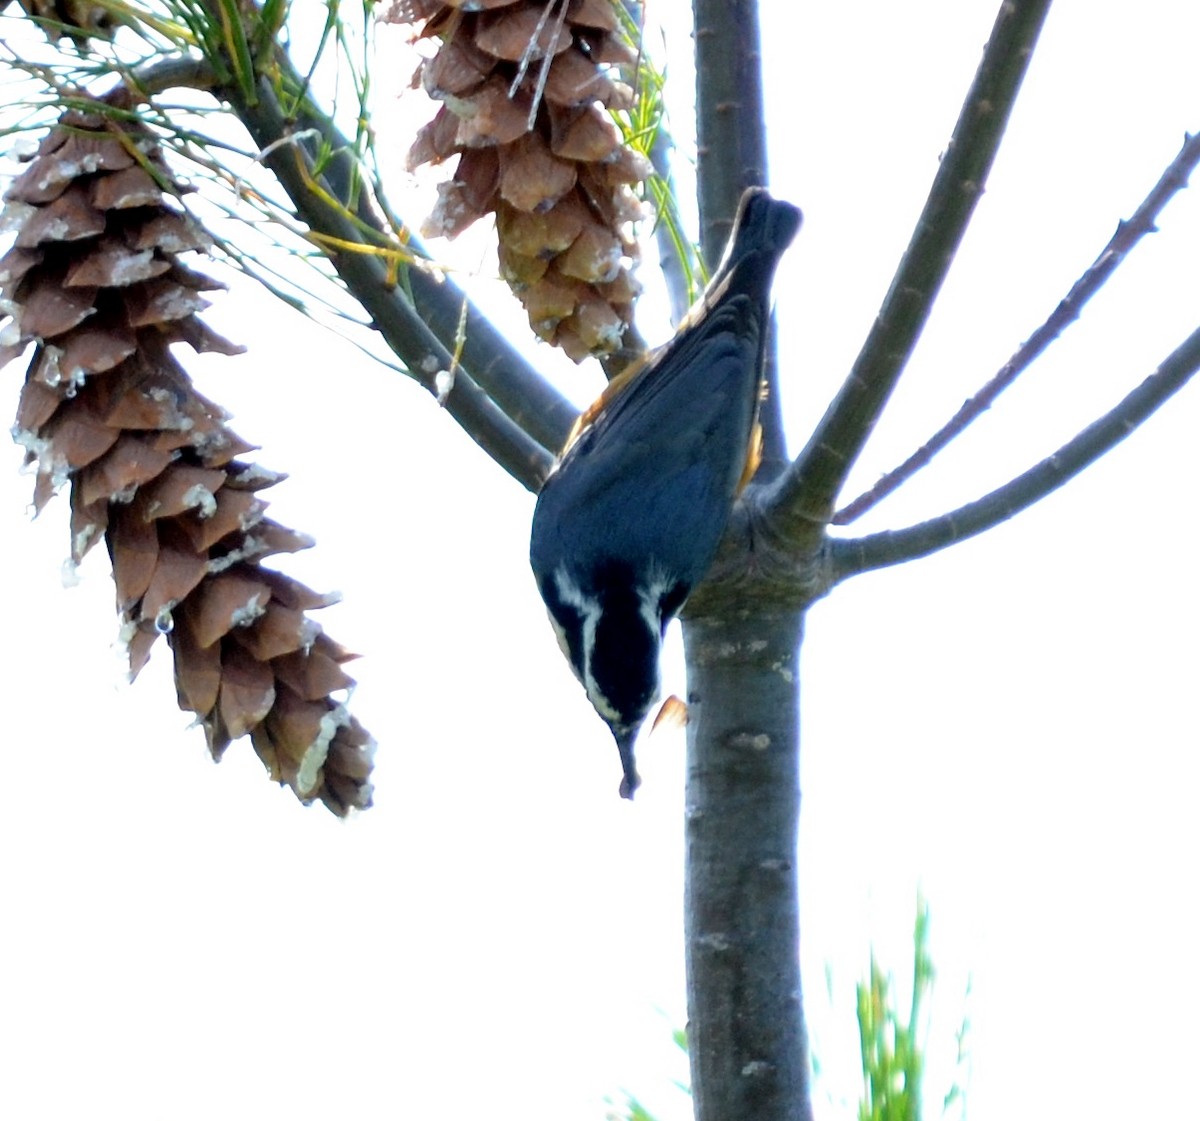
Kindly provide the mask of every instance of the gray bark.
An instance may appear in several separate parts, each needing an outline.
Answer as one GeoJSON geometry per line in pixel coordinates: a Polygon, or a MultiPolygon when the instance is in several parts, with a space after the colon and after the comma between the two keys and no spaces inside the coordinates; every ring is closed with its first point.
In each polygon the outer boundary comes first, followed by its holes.
{"type": "Polygon", "coordinates": [[[695,1108],[698,1121],[806,1121],[810,1118],[809,1069],[800,989],[798,891],[795,867],[799,804],[797,655],[803,615],[786,609],[735,616],[708,616],[687,622],[689,728],[686,827],[688,853],[686,886],[689,1034],[695,1108]]]}

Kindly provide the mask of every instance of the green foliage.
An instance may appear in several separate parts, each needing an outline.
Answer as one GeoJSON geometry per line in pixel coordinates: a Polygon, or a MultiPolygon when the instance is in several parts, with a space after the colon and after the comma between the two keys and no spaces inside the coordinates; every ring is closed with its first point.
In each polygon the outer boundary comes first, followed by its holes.
{"type": "MultiPolygon", "coordinates": [[[[606,1115],[606,1121],[658,1121],[655,1115],[646,1108],[638,1098],[625,1091],[618,1100],[608,1099],[609,1108],[606,1115]]],[[[676,1047],[686,1056],[688,1049],[686,1029],[672,1029],[672,1038],[676,1047]]],[[[680,1091],[689,1096],[691,1092],[690,1087],[687,1083],[678,1081],[674,1083],[680,1091]]]]}
{"type": "MultiPolygon", "coordinates": [[[[872,948],[868,977],[856,985],[860,1060],[863,1068],[863,1092],[858,1104],[858,1121],[925,1121],[922,1102],[926,1058],[929,1053],[929,1003],[934,989],[935,969],[929,950],[929,904],[918,898],[912,940],[912,997],[903,1013],[899,1007],[894,979],[881,965],[872,948]]],[[[965,1016],[954,1036],[958,1045],[952,1083],[942,1099],[941,1117],[957,1106],[959,1117],[965,1116],[966,1090],[961,1078],[965,1068],[968,1025],[965,1016]]],[[[659,1121],[635,1096],[627,1092],[617,1101],[610,1101],[606,1121],[659,1121]]],[[[686,1055],[689,1034],[679,1028],[672,1033],[675,1044],[686,1055]]],[[[814,1055],[814,1078],[819,1084],[823,1075],[814,1055]]],[[[679,1083],[679,1089],[690,1094],[689,1087],[679,1083]]],[[[827,977],[832,996],[832,978],[827,977]]]]}
{"type": "MultiPolygon", "coordinates": [[[[897,1005],[893,978],[884,972],[872,950],[868,978],[856,986],[857,1010],[863,1078],[863,1095],[858,1107],[858,1121],[922,1121],[922,1088],[927,1052],[927,1001],[932,991],[935,973],[928,946],[929,910],[926,901],[919,898],[914,929],[911,998],[905,1015],[897,1005]]],[[[943,1101],[943,1114],[955,1103],[963,1106],[964,1092],[957,1073],[943,1101]]],[[[964,1018],[957,1034],[958,1051],[956,1067],[963,1067],[968,1024],[964,1018]]]]}
{"type": "MultiPolygon", "coordinates": [[[[913,935],[912,990],[907,1010],[898,1008],[895,980],[881,965],[872,949],[868,977],[855,986],[863,1087],[857,1111],[858,1121],[924,1121],[922,1094],[928,1051],[928,1006],[935,980],[935,970],[929,948],[930,915],[927,902],[919,897],[913,935]]],[[[965,1116],[965,1088],[962,1082],[969,1025],[965,1016],[956,1033],[957,1052],[953,1080],[942,1100],[941,1117],[957,1105],[959,1118],[965,1116]]],[[[658,1121],[636,1096],[625,1092],[619,1101],[610,1101],[606,1121],[658,1121]]],[[[673,1030],[674,1044],[686,1054],[688,1041],[684,1029],[673,1030]]],[[[814,1054],[813,1067],[815,1081],[820,1084],[823,1072],[814,1054]]],[[[832,998],[832,977],[827,973],[826,981],[832,998]]],[[[688,1085],[679,1084],[680,1089],[690,1094],[688,1085]]]]}
{"type": "Polygon", "coordinates": [[[658,1121],[636,1098],[626,1096],[624,1102],[609,1112],[607,1121],[658,1121]]]}

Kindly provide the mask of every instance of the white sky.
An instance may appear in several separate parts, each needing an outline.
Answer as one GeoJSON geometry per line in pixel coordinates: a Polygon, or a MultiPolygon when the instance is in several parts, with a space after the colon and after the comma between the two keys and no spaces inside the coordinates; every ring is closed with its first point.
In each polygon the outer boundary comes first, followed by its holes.
{"type": "MultiPolygon", "coordinates": [[[[58,576],[69,542],[63,498],[29,524],[30,479],[0,470],[10,592],[7,645],[9,798],[0,819],[0,1115],[28,1120],[117,1115],[127,1119],[521,1117],[537,1121],[596,1121],[605,1096],[627,1086],[669,1121],[688,1116],[668,1028],[684,1023],[680,926],[683,737],[668,732],[640,747],[644,784],[633,806],[617,798],[617,754],[559,655],[525,564],[530,498],[480,455],[420,390],[246,288],[211,311],[210,323],[253,348],[247,357],[187,362],[270,466],[290,472],[271,512],[319,540],[287,570],[346,599],[321,617],[333,637],[362,652],[354,710],[380,741],[375,809],[343,824],[266,783],[249,744],[235,744],[218,768],[176,707],[165,647],[133,688],[122,685],[106,559],[98,548],[71,591],[58,576]]],[[[939,985],[934,1011],[928,1117],[936,1117],[970,976],[971,1121],[1023,1116],[1179,1116],[1198,1049],[1197,734],[1196,440],[1200,400],[1191,386],[1123,446],[1062,492],[999,530],[923,562],[852,581],[812,610],[804,654],[803,953],[810,1021],[824,1072],[815,1089],[819,1117],[850,1118],[858,1083],[852,995],[870,946],[903,970],[918,884],[930,902],[939,985]]],[[[1063,3],[1052,14],[985,199],[910,373],[856,476],[865,486],[931,432],[1035,327],[1150,187],[1200,116],[1194,73],[1200,10],[1171,1],[1063,3]]],[[[763,6],[775,191],[803,205],[807,223],[779,274],[787,418],[798,447],[855,355],[906,241],[995,13],[983,0],[763,6]]],[[[1063,343],[928,475],[873,516],[869,528],[903,525],[975,496],[1043,455],[1144,377],[1200,321],[1200,200],[1186,191],[1063,343]]],[[[683,692],[677,650],[667,666],[668,687],[683,692]]],[[[686,59],[669,64],[687,102],[686,59]]],[[[0,374],[14,404],[20,370],[0,374]]],[[[595,386],[568,372],[582,400],[595,386]]]]}

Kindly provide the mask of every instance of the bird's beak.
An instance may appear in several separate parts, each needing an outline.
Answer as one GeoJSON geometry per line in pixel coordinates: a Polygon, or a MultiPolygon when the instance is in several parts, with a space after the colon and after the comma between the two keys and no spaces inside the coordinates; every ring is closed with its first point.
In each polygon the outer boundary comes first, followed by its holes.
{"type": "Polygon", "coordinates": [[[619,789],[620,797],[632,800],[635,792],[641,781],[636,769],[634,754],[634,744],[637,733],[637,728],[626,729],[613,727],[613,732],[617,745],[623,769],[623,776],[619,789]]]}

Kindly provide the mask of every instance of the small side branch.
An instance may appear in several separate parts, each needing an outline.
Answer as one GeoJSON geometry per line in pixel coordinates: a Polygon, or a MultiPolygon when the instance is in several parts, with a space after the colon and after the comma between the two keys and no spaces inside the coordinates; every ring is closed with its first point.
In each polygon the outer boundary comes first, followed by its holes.
{"type": "Polygon", "coordinates": [[[977,393],[963,404],[954,417],[899,466],[885,475],[872,487],[835,514],[833,525],[848,525],[876,505],[910,478],[993,404],[998,397],[1081,313],[1085,305],[1106,282],[1144,236],[1155,231],[1157,216],[1174,195],[1183,188],[1200,160],[1200,134],[1186,136],[1182,148],[1149,194],[1129,220],[1121,223],[1104,249],[1043,324],[1027,339],[994,377],[977,393]]]}
{"type": "Polygon", "coordinates": [[[1060,487],[1123,440],[1185,384],[1200,368],[1200,329],[1196,330],[1141,384],[1112,409],[1039,464],[985,496],[945,515],[899,530],[883,532],[856,539],[831,541],[831,560],[835,583],[860,573],[916,559],[994,527],[1060,487]]]}
{"type": "Polygon", "coordinates": [[[781,533],[803,535],[805,525],[825,524],[832,516],[835,500],[908,361],[980,197],[1049,6],[1049,0],[1004,0],[977,72],[914,233],[872,329],[846,381],[772,499],[781,533]]]}

